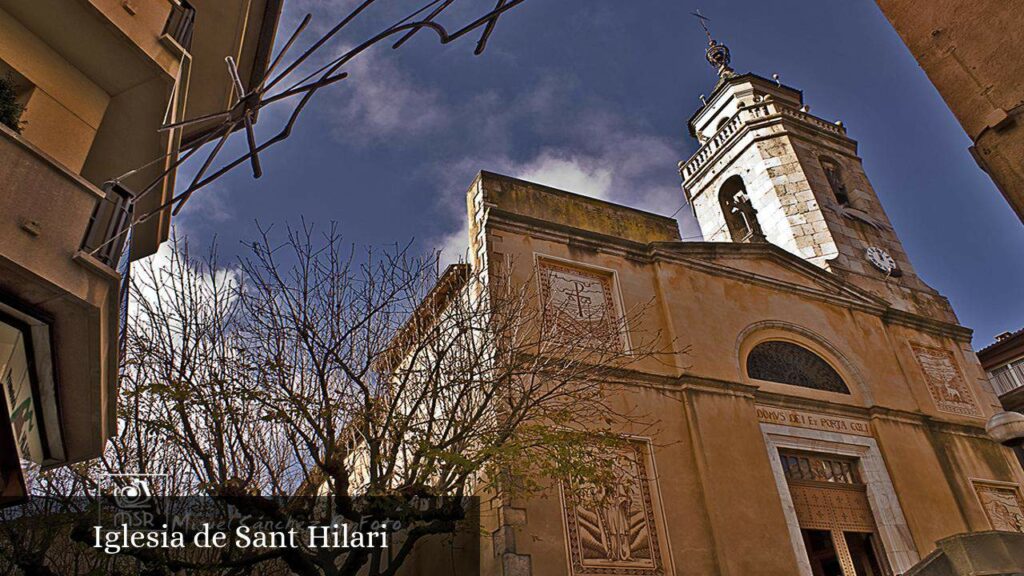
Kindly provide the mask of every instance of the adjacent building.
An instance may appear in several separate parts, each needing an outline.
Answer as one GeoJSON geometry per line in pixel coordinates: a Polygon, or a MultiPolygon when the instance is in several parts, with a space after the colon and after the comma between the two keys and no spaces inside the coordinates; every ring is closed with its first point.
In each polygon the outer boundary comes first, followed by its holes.
{"type": "MultiPolygon", "coordinates": [[[[1005,410],[1024,414],[1024,329],[1009,333],[1005,333],[997,337],[995,342],[979,351],[977,355],[983,367],[987,372],[995,392],[1005,410]]],[[[1024,465],[1024,437],[1014,448],[1023,467],[1024,465]]]]}
{"type": "Polygon", "coordinates": [[[1024,88],[1024,12],[1020,3],[1012,0],[876,0],[879,6],[938,90],[974,144],[970,150],[980,167],[987,172],[1020,218],[1024,221],[1024,88]]]}
{"type": "Polygon", "coordinates": [[[843,125],[809,114],[799,90],[756,75],[733,72],[726,47],[711,41],[707,56],[718,72],[718,84],[687,124],[700,149],[679,166],[687,199],[703,232],[704,242],[683,242],[673,219],[484,171],[467,190],[471,266],[504,281],[536,282],[537,304],[551,326],[572,314],[576,338],[587,339],[586,323],[626,317],[626,311],[646,306],[647,314],[626,329],[619,345],[627,348],[636,334],[659,335],[662,347],[689,350],[671,357],[640,361],[634,372],[622,374],[622,406],[646,415],[643,426],[623,426],[618,485],[600,498],[579,498],[588,488],[554,481],[545,496],[497,501],[482,551],[483,573],[523,576],[691,575],[834,576],[1009,574],[1024,572],[1024,474],[1011,450],[989,439],[985,423],[1003,408],[971,346],[971,331],[960,325],[948,301],[918,276],[866,175],[856,144],[843,125]]]}
{"type": "Polygon", "coordinates": [[[134,259],[153,254],[169,233],[169,212],[127,232],[132,210],[148,211],[168,200],[175,186],[175,171],[165,172],[181,146],[202,135],[203,125],[183,131],[158,131],[162,124],[226,109],[234,97],[224,58],[230,56],[238,62],[244,84],[260,80],[270,56],[282,0],[0,0],[0,77],[15,103],[7,102],[6,125],[0,125],[0,381],[3,397],[0,422],[0,496],[18,496],[25,493],[19,458],[50,467],[97,457],[116,426],[119,313],[121,309],[119,262],[129,254],[134,259]],[[134,190],[143,190],[154,181],[153,191],[136,199],[134,190]]]}

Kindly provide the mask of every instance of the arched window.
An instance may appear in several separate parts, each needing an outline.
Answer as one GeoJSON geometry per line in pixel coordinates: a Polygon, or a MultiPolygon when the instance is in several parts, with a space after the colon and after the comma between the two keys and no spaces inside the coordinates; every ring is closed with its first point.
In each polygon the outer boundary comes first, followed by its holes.
{"type": "Polygon", "coordinates": [[[723,126],[727,124],[731,118],[727,116],[723,116],[717,123],[715,128],[716,132],[720,130],[723,126]]]}
{"type": "Polygon", "coordinates": [[[842,170],[839,164],[835,161],[829,158],[820,158],[821,164],[834,196],[840,205],[845,206],[849,206],[849,196],[843,176],[842,170]]]}
{"type": "Polygon", "coordinates": [[[740,176],[734,175],[724,182],[719,193],[719,200],[730,235],[733,242],[749,242],[753,240],[762,240],[764,236],[758,221],[756,211],[753,207],[747,194],[743,180],[740,176]]]}
{"type": "Polygon", "coordinates": [[[813,389],[846,394],[851,393],[842,378],[833,367],[815,353],[799,345],[784,341],[768,341],[756,345],[747,356],[747,373],[752,378],[813,389]]]}

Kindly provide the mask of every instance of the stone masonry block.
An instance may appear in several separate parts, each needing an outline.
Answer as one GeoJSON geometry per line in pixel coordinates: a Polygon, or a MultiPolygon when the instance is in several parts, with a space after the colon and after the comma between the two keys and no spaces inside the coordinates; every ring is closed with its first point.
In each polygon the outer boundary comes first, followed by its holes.
{"type": "Polygon", "coordinates": [[[505,553],[502,559],[503,576],[531,576],[532,573],[530,556],[511,553],[505,553]]]}
{"type": "Polygon", "coordinates": [[[504,507],[501,509],[502,513],[502,521],[505,526],[518,526],[525,525],[527,521],[526,510],[522,508],[508,507],[504,507]]]}

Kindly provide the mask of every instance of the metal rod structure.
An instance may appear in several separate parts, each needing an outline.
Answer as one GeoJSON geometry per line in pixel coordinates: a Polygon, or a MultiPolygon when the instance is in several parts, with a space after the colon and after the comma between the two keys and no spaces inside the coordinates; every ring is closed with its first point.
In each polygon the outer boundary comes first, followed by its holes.
{"type": "MultiPolygon", "coordinates": [[[[263,175],[260,153],[277,143],[288,138],[302,112],[318,91],[348,77],[347,73],[338,71],[354,58],[371,47],[397,34],[403,34],[391,47],[396,50],[422,29],[432,30],[442,45],[453,42],[475,30],[484,27],[473,53],[478,55],[484,51],[500,17],[526,0],[497,0],[494,9],[452,32],[436,21],[456,0],[431,0],[355,47],[334,58],[284,89],[272,94],[272,90],[296,71],[358,17],[380,0],[362,0],[359,4],[295,58],[280,72],[275,73],[313,18],[309,13],[305,16],[259,79],[251,79],[248,90],[241,80],[236,64],[230,56],[225,59],[229,76],[236,93],[236,102],[227,110],[163,125],[159,131],[171,131],[216,122],[188,146],[186,151],[177,155],[166,169],[135,196],[134,203],[153,190],[171,173],[214,138],[220,136],[187,188],[144,214],[133,214],[133,227],[174,205],[172,215],[178,215],[193,193],[213,182],[239,165],[249,161],[255,179],[263,175]],[[301,94],[301,98],[293,107],[284,126],[277,134],[259,144],[253,124],[261,108],[301,94]],[[248,152],[213,170],[213,165],[230,137],[239,126],[245,129],[248,152]]],[[[94,253],[119,239],[127,230],[95,247],[94,253]]],[[[161,160],[157,159],[124,175],[131,175],[161,160]]]]}

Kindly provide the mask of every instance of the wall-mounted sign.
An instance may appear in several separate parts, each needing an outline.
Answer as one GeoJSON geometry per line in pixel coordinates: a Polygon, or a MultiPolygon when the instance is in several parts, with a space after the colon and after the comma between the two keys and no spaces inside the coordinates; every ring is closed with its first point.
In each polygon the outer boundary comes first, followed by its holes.
{"type": "Polygon", "coordinates": [[[872,436],[870,423],[866,420],[828,414],[822,414],[764,405],[756,405],[757,416],[760,422],[831,432],[864,436],[872,436]]]}
{"type": "Polygon", "coordinates": [[[44,454],[37,416],[38,412],[32,390],[28,353],[24,332],[20,329],[0,320],[0,385],[3,391],[16,445],[21,458],[38,462],[44,460],[44,454]]]}

